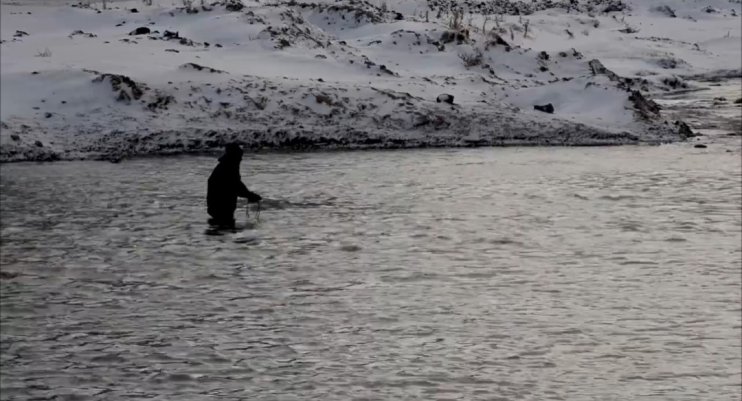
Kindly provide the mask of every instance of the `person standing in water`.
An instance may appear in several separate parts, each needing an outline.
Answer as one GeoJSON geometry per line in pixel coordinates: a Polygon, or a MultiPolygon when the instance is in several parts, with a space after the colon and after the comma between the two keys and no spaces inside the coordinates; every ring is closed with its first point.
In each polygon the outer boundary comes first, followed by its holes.
{"type": "Polygon", "coordinates": [[[209,224],[216,225],[222,228],[235,228],[234,213],[238,197],[246,198],[251,203],[258,202],[263,198],[259,195],[250,191],[241,180],[239,169],[243,154],[241,147],[233,143],[226,146],[224,155],[219,158],[219,164],[215,167],[208,180],[207,197],[207,210],[210,217],[209,224]]]}

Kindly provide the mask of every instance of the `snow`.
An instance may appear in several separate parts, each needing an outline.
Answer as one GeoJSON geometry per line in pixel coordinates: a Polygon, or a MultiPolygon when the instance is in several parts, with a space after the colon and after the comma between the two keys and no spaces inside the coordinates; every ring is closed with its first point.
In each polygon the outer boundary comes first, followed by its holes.
{"type": "Polygon", "coordinates": [[[244,9],[230,12],[224,3],[196,4],[197,13],[189,13],[179,4],[163,1],[148,6],[138,1],[109,2],[107,6],[23,0],[4,4],[0,10],[0,121],[0,161],[122,157],[147,154],[194,153],[212,150],[234,140],[252,149],[283,149],[509,145],[594,145],[682,141],[674,121],[661,116],[641,119],[628,95],[636,89],[647,97],[677,89],[668,84],[668,78],[685,84],[695,76],[713,76],[723,70],[735,77],[742,68],[740,4],[723,0],[693,1],[633,1],[625,11],[605,13],[546,8],[529,15],[486,16],[467,10],[464,20],[469,36],[467,40],[441,43],[450,15],[437,16],[433,1],[411,0],[383,8],[381,2],[344,1],[244,2],[244,9]],[[627,82],[592,73],[588,61],[597,59],[627,82]],[[494,38],[480,30],[483,24],[488,32],[497,25],[511,48],[486,43],[494,38]],[[462,58],[481,53],[481,61],[467,68],[462,58]],[[435,102],[441,93],[455,96],[455,105],[435,102]],[[533,105],[553,104],[554,114],[535,111],[533,105]],[[677,18],[656,10],[661,5],[671,6],[677,18]],[[150,28],[151,34],[130,35],[138,26],[150,28]],[[165,32],[177,33],[178,38],[165,38],[165,32]],[[635,33],[620,32],[630,25],[635,33]]]}

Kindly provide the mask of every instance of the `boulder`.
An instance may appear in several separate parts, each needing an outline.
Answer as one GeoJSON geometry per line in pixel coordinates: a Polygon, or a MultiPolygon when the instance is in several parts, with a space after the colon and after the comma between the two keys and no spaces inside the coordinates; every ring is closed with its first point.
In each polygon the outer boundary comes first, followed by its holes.
{"type": "Polygon", "coordinates": [[[235,12],[240,11],[245,7],[243,3],[241,1],[237,0],[232,0],[228,1],[225,7],[227,11],[235,12]]]}
{"type": "Polygon", "coordinates": [[[550,103],[543,105],[534,105],[534,109],[540,111],[551,114],[555,113],[554,112],[554,106],[550,103]]]}
{"type": "Polygon", "coordinates": [[[440,94],[436,99],[437,103],[443,103],[454,104],[454,96],[449,94],[440,94]]]}
{"type": "Polygon", "coordinates": [[[130,36],[141,35],[147,34],[151,33],[151,32],[150,28],[146,27],[139,27],[129,33],[130,36]]]}
{"type": "Polygon", "coordinates": [[[661,106],[655,102],[650,99],[645,98],[639,91],[631,91],[631,94],[628,99],[631,101],[636,111],[642,118],[647,119],[651,119],[660,115],[661,106]]]}

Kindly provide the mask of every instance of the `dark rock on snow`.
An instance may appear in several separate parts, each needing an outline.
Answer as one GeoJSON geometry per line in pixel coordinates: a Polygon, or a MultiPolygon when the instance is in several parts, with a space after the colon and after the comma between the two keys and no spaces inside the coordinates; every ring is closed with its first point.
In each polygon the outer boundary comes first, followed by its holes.
{"type": "Polygon", "coordinates": [[[454,104],[454,96],[449,94],[440,94],[436,99],[437,103],[443,103],[454,104]]]}
{"type": "Polygon", "coordinates": [[[540,111],[551,114],[553,114],[555,109],[551,103],[549,103],[545,105],[534,105],[534,109],[540,111]]]}
{"type": "Polygon", "coordinates": [[[661,106],[655,102],[649,99],[647,99],[638,91],[632,91],[629,99],[633,104],[636,111],[640,116],[646,119],[650,119],[660,115],[661,106]]]}
{"type": "Polygon", "coordinates": [[[677,16],[674,10],[670,7],[666,5],[662,5],[654,8],[653,11],[655,11],[663,14],[671,18],[676,18],[677,16]]]}
{"type": "Polygon", "coordinates": [[[129,33],[130,36],[147,34],[151,33],[151,32],[150,28],[146,27],[139,27],[129,33]]]}
{"type": "Polygon", "coordinates": [[[676,123],[674,124],[678,126],[678,131],[681,136],[685,139],[697,136],[690,128],[685,122],[679,121],[674,122],[676,123]]]}
{"type": "Polygon", "coordinates": [[[236,12],[241,10],[245,7],[243,3],[241,1],[237,0],[232,0],[227,3],[225,7],[227,11],[236,12]]]}
{"type": "Polygon", "coordinates": [[[207,71],[211,73],[225,73],[225,71],[220,70],[205,66],[199,65],[195,63],[188,63],[181,65],[180,69],[191,69],[199,71],[207,71]]]}

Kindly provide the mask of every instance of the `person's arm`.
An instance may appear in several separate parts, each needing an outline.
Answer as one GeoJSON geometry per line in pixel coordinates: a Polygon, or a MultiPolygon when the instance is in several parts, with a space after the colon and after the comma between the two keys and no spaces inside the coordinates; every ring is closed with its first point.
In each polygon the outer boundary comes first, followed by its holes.
{"type": "Polygon", "coordinates": [[[239,197],[247,198],[249,203],[259,202],[262,198],[261,196],[255,193],[248,190],[244,183],[240,180],[238,186],[238,193],[237,193],[239,197]]]}

